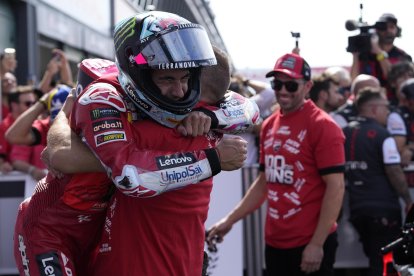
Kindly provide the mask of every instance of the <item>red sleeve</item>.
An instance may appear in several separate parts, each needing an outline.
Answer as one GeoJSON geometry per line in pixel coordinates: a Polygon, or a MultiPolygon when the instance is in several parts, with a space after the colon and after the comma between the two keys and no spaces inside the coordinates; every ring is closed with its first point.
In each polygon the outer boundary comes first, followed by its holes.
{"type": "Polygon", "coordinates": [[[329,118],[320,117],[322,118],[315,120],[315,126],[311,129],[318,130],[312,133],[312,139],[315,146],[315,157],[317,168],[320,170],[325,170],[334,172],[343,171],[344,166],[345,162],[345,158],[344,147],[345,137],[342,130],[334,121],[329,118]]]}
{"type": "Polygon", "coordinates": [[[47,133],[49,129],[50,125],[50,117],[46,118],[48,119],[39,120],[35,120],[32,125],[32,128],[35,132],[36,141],[35,142],[33,145],[38,145],[38,144],[46,146],[47,142],[47,133]]]}
{"type": "Polygon", "coordinates": [[[3,125],[0,125],[0,158],[3,158],[8,161],[8,155],[7,157],[8,148],[8,144],[5,138],[5,129],[3,125]]]}
{"type": "Polygon", "coordinates": [[[220,171],[218,157],[214,149],[201,150],[164,156],[173,152],[140,149],[138,140],[133,129],[139,127],[139,122],[131,123],[128,119],[129,112],[121,95],[114,86],[106,83],[97,83],[90,86],[78,99],[72,111],[71,124],[76,133],[80,135],[85,142],[101,161],[117,187],[125,194],[138,197],[157,195],[165,191],[182,187],[199,182],[214,175],[220,171]]]}
{"type": "Polygon", "coordinates": [[[31,146],[19,145],[13,145],[12,149],[10,153],[10,161],[13,162],[17,160],[24,161],[28,163],[30,163],[31,154],[32,150],[31,151],[31,146]]]}

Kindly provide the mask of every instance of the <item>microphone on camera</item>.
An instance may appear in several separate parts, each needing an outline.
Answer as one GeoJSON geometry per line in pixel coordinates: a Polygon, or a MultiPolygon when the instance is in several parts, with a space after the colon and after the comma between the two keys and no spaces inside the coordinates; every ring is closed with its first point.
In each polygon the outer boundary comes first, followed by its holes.
{"type": "Polygon", "coordinates": [[[347,20],[345,23],[345,28],[349,31],[353,31],[357,29],[358,29],[358,25],[359,25],[357,21],[355,20],[347,20]]]}

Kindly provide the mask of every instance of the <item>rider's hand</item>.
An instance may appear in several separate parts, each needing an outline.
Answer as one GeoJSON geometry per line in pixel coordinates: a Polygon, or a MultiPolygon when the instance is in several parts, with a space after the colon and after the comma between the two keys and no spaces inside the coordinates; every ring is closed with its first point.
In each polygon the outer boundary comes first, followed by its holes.
{"type": "Polygon", "coordinates": [[[211,118],[202,112],[197,111],[193,111],[185,118],[177,128],[178,132],[179,132],[184,136],[194,136],[192,137],[200,136],[206,134],[207,134],[210,129],[211,125],[211,118]]]}
{"type": "Polygon", "coordinates": [[[247,141],[246,141],[240,137],[236,136],[227,137],[225,136],[219,143],[216,148],[218,152],[220,157],[220,161],[221,169],[225,171],[229,171],[238,169],[242,167],[247,156],[247,141]]]}

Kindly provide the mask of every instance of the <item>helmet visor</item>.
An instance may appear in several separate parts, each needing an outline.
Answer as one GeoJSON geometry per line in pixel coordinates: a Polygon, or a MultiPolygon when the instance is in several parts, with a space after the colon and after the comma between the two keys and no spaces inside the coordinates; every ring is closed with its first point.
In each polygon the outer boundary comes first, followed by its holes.
{"type": "Polygon", "coordinates": [[[193,27],[181,28],[180,25],[177,29],[161,35],[149,42],[147,46],[145,46],[141,53],[134,58],[138,65],[145,65],[155,69],[177,69],[216,65],[216,60],[209,39],[205,30],[200,27],[193,27]]]}

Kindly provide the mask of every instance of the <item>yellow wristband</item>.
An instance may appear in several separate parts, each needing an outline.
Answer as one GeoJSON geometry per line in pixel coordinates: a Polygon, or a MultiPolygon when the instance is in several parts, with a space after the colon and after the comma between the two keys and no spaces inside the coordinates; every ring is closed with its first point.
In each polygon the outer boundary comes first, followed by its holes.
{"type": "Polygon", "coordinates": [[[388,56],[387,52],[383,51],[383,52],[377,54],[376,57],[377,61],[381,61],[387,58],[388,58],[388,56]]]}

